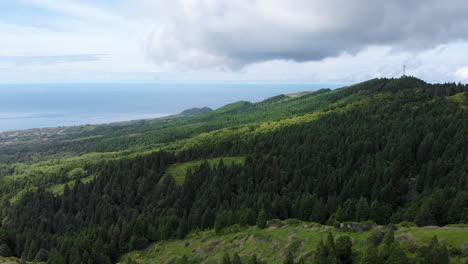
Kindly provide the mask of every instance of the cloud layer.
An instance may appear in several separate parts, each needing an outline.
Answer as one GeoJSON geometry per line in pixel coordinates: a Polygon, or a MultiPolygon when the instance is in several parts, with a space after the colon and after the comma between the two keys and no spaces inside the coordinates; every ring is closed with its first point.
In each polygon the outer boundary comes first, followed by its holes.
{"type": "Polygon", "coordinates": [[[20,66],[23,65],[44,65],[61,63],[82,62],[86,62],[99,61],[101,58],[107,56],[103,54],[66,54],[64,55],[29,55],[31,56],[26,55],[6,56],[0,56],[0,63],[9,63],[20,66]]]}
{"type": "Polygon", "coordinates": [[[456,0],[429,0],[423,1],[381,0],[160,0],[19,0],[15,1],[0,1],[0,83],[36,82],[117,82],[182,81],[283,81],[350,83],[377,77],[400,77],[402,64],[407,64],[407,73],[432,82],[460,81],[468,83],[468,1],[456,0]]]}
{"type": "Polygon", "coordinates": [[[468,39],[468,1],[450,0],[405,1],[401,0],[388,1],[378,0],[331,0],[327,1],[311,0],[238,0],[234,1],[196,0],[173,0],[169,5],[167,1],[148,1],[140,1],[140,6],[147,11],[139,10],[139,15],[146,12],[146,18],[152,19],[155,26],[146,43],[146,52],[156,64],[177,65],[194,69],[207,68],[241,67],[253,63],[273,60],[316,61],[346,53],[354,54],[370,46],[390,46],[393,50],[418,51],[433,48],[439,45],[468,39]]]}

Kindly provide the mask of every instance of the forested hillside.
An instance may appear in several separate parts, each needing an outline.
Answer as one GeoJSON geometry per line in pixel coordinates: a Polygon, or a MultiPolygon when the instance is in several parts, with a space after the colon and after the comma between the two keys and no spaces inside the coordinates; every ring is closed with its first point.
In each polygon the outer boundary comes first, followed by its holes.
{"type": "MultiPolygon", "coordinates": [[[[346,222],[365,222],[382,225],[412,222],[419,226],[468,224],[468,86],[459,84],[428,84],[411,76],[398,79],[376,79],[335,90],[325,89],[300,96],[279,96],[259,103],[239,102],[199,115],[160,121],[108,134],[100,134],[99,129],[80,133],[79,142],[71,139],[0,148],[4,162],[0,166],[1,225],[0,234],[0,256],[16,256],[24,259],[52,263],[114,263],[126,252],[142,249],[154,242],[183,238],[192,231],[214,228],[218,233],[231,225],[267,227],[267,220],[292,218],[337,227],[346,222]],[[174,175],[174,166],[189,163],[197,165],[183,167],[186,176],[174,175]],[[235,157],[243,162],[232,162],[235,157]],[[223,157],[231,157],[224,163],[223,157]]],[[[427,263],[431,249],[451,257],[468,257],[466,241],[449,252],[434,241],[429,247],[418,245],[411,249],[394,244],[389,230],[384,254],[377,256],[380,263],[427,263]]],[[[329,241],[312,252],[310,257],[301,260],[312,263],[357,263],[334,254],[334,242],[329,241]]],[[[335,242],[350,250],[348,238],[335,242]]],[[[361,260],[370,250],[355,252],[361,260]]],[[[286,257],[292,261],[301,261],[296,256],[286,257]]]]}

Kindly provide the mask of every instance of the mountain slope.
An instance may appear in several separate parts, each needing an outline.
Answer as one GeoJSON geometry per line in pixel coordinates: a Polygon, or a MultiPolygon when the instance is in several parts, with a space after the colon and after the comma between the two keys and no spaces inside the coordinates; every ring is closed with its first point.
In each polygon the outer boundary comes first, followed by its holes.
{"type": "MultiPolygon", "coordinates": [[[[8,237],[0,243],[8,246],[14,255],[33,260],[39,252],[50,252],[49,263],[71,263],[78,258],[91,263],[107,263],[118,260],[122,253],[146,247],[151,242],[183,237],[192,230],[214,228],[219,230],[234,224],[253,225],[259,220],[296,218],[335,226],[347,221],[372,221],[380,225],[410,221],[420,226],[468,223],[468,122],[466,94],[468,86],[452,84],[428,84],[415,78],[407,77],[399,79],[377,79],[336,90],[322,90],[291,99],[282,96],[256,104],[240,102],[197,116],[158,124],[139,133],[89,139],[76,145],[76,152],[83,152],[119,150],[114,153],[90,153],[77,163],[78,157],[44,161],[47,165],[36,171],[34,165],[2,164],[2,230],[8,237]],[[220,161],[213,167],[207,162],[188,170],[182,181],[176,182],[167,171],[175,164],[224,157],[246,157],[243,163],[226,165],[220,161]],[[52,185],[65,183],[75,179],[74,187],[64,186],[60,196],[47,190],[52,185]],[[8,202],[20,189],[23,193],[12,205],[8,202]],[[38,188],[31,193],[25,186],[38,188]],[[94,180],[83,182],[91,176],[94,180]],[[17,174],[23,170],[29,174],[17,174]]],[[[60,147],[54,145],[31,153],[70,151],[75,145],[64,142],[60,147]]]]}
{"type": "MultiPolygon", "coordinates": [[[[294,219],[284,221],[274,220],[268,228],[262,229],[255,227],[246,227],[232,226],[218,233],[213,230],[194,232],[183,239],[157,242],[144,250],[129,253],[121,258],[120,263],[176,263],[184,257],[198,263],[221,263],[224,256],[228,254],[232,257],[236,252],[244,263],[249,263],[252,256],[256,255],[258,259],[270,263],[283,263],[287,260],[288,254],[291,254],[296,262],[302,260],[308,263],[312,263],[314,254],[321,240],[326,240],[329,232],[335,237],[348,236],[352,238],[355,264],[363,258],[363,251],[377,234],[382,234],[387,231],[385,227],[376,226],[368,230],[357,232],[341,231],[330,226],[323,226],[316,223],[301,222],[294,219]]],[[[432,228],[400,227],[395,232],[395,240],[400,244],[408,248],[428,245],[435,234],[442,245],[446,245],[452,252],[468,247],[468,228],[454,227],[432,228]]],[[[457,256],[452,258],[453,263],[463,263],[463,257],[457,256]]]]}

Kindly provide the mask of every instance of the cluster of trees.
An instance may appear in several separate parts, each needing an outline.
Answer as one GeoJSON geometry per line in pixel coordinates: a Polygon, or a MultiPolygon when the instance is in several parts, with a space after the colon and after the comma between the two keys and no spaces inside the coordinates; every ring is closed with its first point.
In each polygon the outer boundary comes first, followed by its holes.
{"type": "MultiPolygon", "coordinates": [[[[333,224],[345,221],[374,221],[379,224],[397,223],[401,221],[414,221],[420,225],[439,225],[468,222],[468,126],[466,108],[445,99],[449,95],[468,90],[466,86],[452,84],[440,85],[429,85],[412,78],[406,78],[399,80],[375,80],[336,92],[321,94],[329,100],[337,102],[360,95],[368,99],[337,112],[332,105],[328,106],[330,111],[313,122],[305,122],[282,127],[267,133],[256,134],[247,139],[233,137],[230,142],[223,141],[185,150],[179,153],[160,152],[145,156],[124,158],[114,161],[88,165],[86,172],[97,177],[92,183],[84,184],[77,180],[73,188],[65,188],[63,195],[57,196],[40,187],[37,191],[26,193],[21,200],[11,206],[6,200],[1,210],[0,251],[29,260],[46,260],[50,263],[110,263],[116,261],[122,253],[142,248],[155,241],[184,237],[190,230],[213,228],[219,230],[233,224],[265,226],[267,219],[279,219],[294,218],[326,224],[333,224]],[[177,185],[172,177],[163,173],[170,164],[209,157],[246,155],[245,164],[227,166],[222,162],[212,168],[206,161],[194,170],[189,170],[182,185],[177,185]]],[[[328,241],[318,250],[324,261],[348,261],[349,239],[343,237],[334,242],[334,250],[328,241]]],[[[395,256],[401,253],[395,246],[395,256]]]]}
{"type": "Polygon", "coordinates": [[[380,230],[376,230],[371,236],[362,250],[358,250],[354,251],[351,238],[345,235],[341,236],[334,240],[330,232],[325,243],[322,240],[315,251],[313,261],[314,264],[350,264],[354,263],[361,264],[374,264],[378,263],[387,264],[407,264],[411,263],[420,264],[449,264],[450,262],[448,251],[446,246],[439,243],[435,235],[430,244],[426,246],[419,247],[413,254],[408,254],[409,249],[395,240],[394,233],[390,230],[384,233],[380,230]]]}
{"type": "Polygon", "coordinates": [[[325,244],[322,240],[321,240],[315,252],[314,257],[314,263],[319,264],[339,264],[337,263],[346,264],[353,264],[352,239],[348,236],[339,236],[335,241],[331,233],[329,233],[325,244]]]}
{"type": "MultiPolygon", "coordinates": [[[[439,243],[438,239],[435,235],[428,245],[423,245],[417,248],[410,248],[406,245],[395,240],[393,229],[390,225],[386,230],[376,229],[360,248],[353,247],[353,243],[352,238],[347,235],[339,235],[336,239],[329,232],[325,241],[321,240],[311,255],[309,253],[304,257],[295,257],[292,253],[288,253],[282,262],[285,264],[303,264],[307,263],[318,264],[375,264],[379,263],[384,264],[450,264],[449,254],[446,245],[439,243]]],[[[238,253],[230,254],[226,252],[220,260],[220,264],[265,264],[268,263],[256,255],[240,257],[238,253]]],[[[187,256],[185,255],[173,261],[177,264],[193,264],[200,263],[201,259],[193,256],[187,256]]],[[[124,263],[129,264],[137,263],[132,259],[127,259],[124,263]]]]}

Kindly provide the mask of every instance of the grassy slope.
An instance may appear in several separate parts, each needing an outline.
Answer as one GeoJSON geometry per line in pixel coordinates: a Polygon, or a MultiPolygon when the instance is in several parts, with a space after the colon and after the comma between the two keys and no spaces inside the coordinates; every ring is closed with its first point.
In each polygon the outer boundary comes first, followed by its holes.
{"type": "MultiPolygon", "coordinates": [[[[0,185],[4,182],[16,186],[14,190],[9,189],[8,193],[2,193],[0,187],[0,195],[7,196],[13,203],[21,198],[24,193],[44,186],[48,188],[54,185],[62,185],[69,181],[51,182],[47,180],[57,173],[66,173],[74,168],[83,167],[87,164],[102,162],[106,160],[115,159],[129,155],[133,156],[142,155],[159,150],[181,150],[196,144],[203,144],[203,140],[207,137],[216,141],[216,137],[220,136],[231,128],[242,129],[234,132],[235,136],[241,136],[250,131],[249,124],[259,126],[259,131],[267,132],[266,128],[272,127],[264,122],[268,121],[279,120],[301,114],[313,112],[328,106],[326,95],[330,90],[319,90],[298,98],[279,102],[266,100],[256,104],[243,101],[230,104],[213,111],[201,115],[188,118],[145,120],[124,122],[113,125],[99,125],[92,128],[84,126],[83,131],[79,131],[79,127],[69,127],[74,132],[69,135],[64,135],[68,142],[74,138],[88,138],[79,143],[90,141],[91,145],[100,144],[118,145],[121,140],[130,140],[126,148],[112,152],[71,153],[67,151],[58,150],[49,155],[41,152],[41,148],[25,151],[28,162],[0,163],[0,185]],[[178,135],[176,140],[166,141],[167,136],[178,135]],[[41,179],[37,181],[33,179],[39,176],[41,179]],[[7,171],[15,171],[12,173],[3,173],[7,171]]],[[[0,156],[5,155],[16,160],[14,155],[10,157],[9,150],[0,148],[0,156]]],[[[52,146],[56,143],[50,142],[43,146],[52,146]]],[[[290,123],[291,120],[285,122],[290,123]]]]}
{"type": "MultiPolygon", "coordinates": [[[[23,186],[10,196],[10,202],[14,203],[22,197],[26,191],[35,190],[39,187],[50,185],[50,182],[55,175],[66,174],[76,168],[81,168],[87,165],[96,164],[111,159],[118,158],[122,154],[109,152],[107,153],[91,153],[80,156],[46,160],[31,164],[17,163],[9,165],[0,164],[0,170],[2,167],[11,169],[15,172],[0,179],[0,183],[9,184],[13,184],[23,186]]],[[[68,181],[54,185],[56,186],[48,187],[51,189],[55,187],[57,188],[52,191],[56,191],[60,193],[61,188],[63,192],[63,187],[65,183],[75,182],[67,180],[68,181]]],[[[88,182],[92,179],[88,177],[88,180],[83,179],[84,182],[88,182]]]]}
{"type": "Polygon", "coordinates": [[[462,92],[464,93],[459,93],[452,96],[450,96],[446,99],[451,102],[457,103],[459,106],[460,107],[464,109],[468,109],[468,93],[466,92],[462,92]]]}
{"type": "MultiPolygon", "coordinates": [[[[62,195],[64,191],[65,187],[65,185],[67,185],[71,188],[73,188],[76,182],[76,180],[73,180],[63,184],[58,184],[46,189],[48,191],[53,193],[57,195],[62,195]]],[[[85,184],[90,182],[94,179],[95,175],[91,175],[89,176],[79,180],[83,183],[85,184]]]]}
{"type": "MultiPolygon", "coordinates": [[[[176,183],[180,185],[183,184],[186,174],[187,170],[193,168],[197,167],[204,161],[199,160],[197,161],[193,161],[182,163],[174,164],[169,167],[166,173],[171,175],[175,179],[176,183]]],[[[224,157],[218,158],[207,159],[207,161],[211,167],[217,165],[222,159],[225,166],[229,166],[233,164],[240,164],[240,165],[244,164],[245,157],[224,157]]]]}
{"type": "MultiPolygon", "coordinates": [[[[371,102],[384,104],[392,96],[391,92],[392,87],[412,88],[416,93],[423,88],[413,88],[426,85],[421,81],[416,79],[406,78],[393,80],[385,79],[375,79],[351,86],[334,90],[325,89],[307,93],[298,93],[299,97],[293,98],[282,95],[270,98],[258,103],[251,103],[243,101],[230,104],[210,112],[189,118],[183,118],[133,121],[120,123],[116,125],[106,125],[96,126],[92,129],[85,126],[82,132],[65,136],[69,141],[74,138],[88,138],[72,145],[79,150],[85,152],[74,153],[67,149],[69,143],[63,143],[64,149],[56,149],[51,142],[52,150],[43,154],[40,149],[25,149],[24,156],[28,161],[21,163],[1,163],[1,156],[6,156],[14,160],[17,154],[12,154],[4,149],[0,148],[0,195],[7,199],[17,200],[24,192],[41,187],[49,187],[66,183],[69,179],[58,179],[53,175],[65,173],[74,168],[83,167],[87,164],[129,156],[144,155],[154,151],[163,150],[178,152],[182,150],[224,142],[228,143],[234,140],[250,140],[253,135],[268,133],[289,126],[307,122],[311,122],[327,114],[345,111],[367,104],[371,102]],[[1,185],[16,186],[2,192],[1,185]],[[80,150],[80,145],[91,146],[92,150],[86,147],[80,150]],[[106,146],[110,146],[110,149],[101,149],[106,146]]],[[[447,102],[459,104],[462,109],[468,109],[466,93],[461,93],[447,98],[447,102]]],[[[408,102],[408,107],[419,107],[419,105],[408,102]]]]}
{"type": "MultiPolygon", "coordinates": [[[[15,257],[0,257],[0,264],[17,264],[20,260],[15,257]]],[[[30,261],[24,263],[31,264],[35,262],[28,262],[30,261]]]]}
{"type": "MultiPolygon", "coordinates": [[[[128,156],[142,155],[159,150],[177,151],[223,142],[231,142],[236,139],[247,140],[256,134],[268,133],[284,127],[306,122],[311,122],[324,115],[335,112],[346,111],[372,101],[380,101],[384,103],[391,94],[384,87],[394,83],[398,86],[402,82],[411,82],[402,86],[407,88],[425,84],[421,81],[409,79],[383,80],[374,79],[369,81],[351,86],[331,91],[326,89],[308,93],[298,93],[303,96],[292,99],[285,99],[286,95],[280,95],[258,103],[240,102],[230,104],[213,111],[195,117],[158,120],[142,120],[119,124],[119,126],[102,125],[92,129],[85,129],[86,132],[74,134],[69,137],[87,137],[87,140],[82,140],[76,147],[82,145],[96,146],[118,146],[122,143],[121,147],[113,152],[100,152],[98,147],[87,154],[79,153],[71,153],[61,149],[52,152],[54,156],[48,156],[40,151],[24,152],[33,157],[42,156],[40,160],[11,164],[3,164],[0,160],[0,185],[14,185],[15,189],[8,189],[9,194],[3,193],[0,186],[0,195],[6,196],[10,199],[16,200],[22,195],[16,195],[44,186],[48,188],[54,185],[67,183],[70,179],[50,181],[58,173],[65,173],[74,168],[83,167],[87,164],[128,156]],[[104,137],[95,137],[104,133],[104,137]],[[15,173],[9,173],[12,169],[15,173]]],[[[449,102],[457,103],[464,107],[467,101],[465,93],[448,98],[449,102]]],[[[7,153],[0,148],[0,155],[7,153]]]]}
{"type": "MultiPolygon", "coordinates": [[[[332,227],[309,223],[300,222],[299,224],[287,224],[281,227],[275,226],[264,229],[259,229],[255,227],[230,227],[226,233],[218,235],[212,230],[192,233],[185,239],[159,242],[142,251],[132,252],[122,257],[121,263],[125,263],[130,259],[135,260],[139,263],[168,263],[184,255],[200,258],[203,263],[218,263],[226,252],[232,254],[236,252],[242,257],[246,258],[255,254],[261,259],[271,263],[283,263],[285,257],[289,251],[298,259],[302,257],[310,257],[321,239],[325,239],[328,231],[332,231],[335,237],[344,234],[351,236],[353,240],[353,247],[354,251],[361,249],[365,241],[373,231],[368,231],[359,233],[353,232],[335,232],[332,227]]],[[[449,247],[468,248],[468,228],[444,227],[446,228],[400,228],[396,233],[396,237],[401,243],[421,245],[428,244],[433,236],[437,235],[441,243],[446,243],[449,247]]],[[[460,260],[454,260],[454,264],[460,260]]]]}

